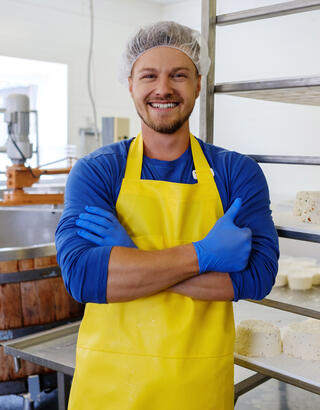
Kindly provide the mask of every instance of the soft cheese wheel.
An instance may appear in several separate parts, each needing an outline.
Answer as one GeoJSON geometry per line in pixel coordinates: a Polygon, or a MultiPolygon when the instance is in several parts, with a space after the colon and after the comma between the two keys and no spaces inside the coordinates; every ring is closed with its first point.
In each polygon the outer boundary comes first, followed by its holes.
{"type": "Polygon", "coordinates": [[[292,273],[300,272],[304,272],[308,271],[308,269],[312,267],[316,267],[316,259],[311,258],[297,257],[296,259],[295,257],[291,263],[286,265],[286,267],[289,276],[292,273]]]}
{"type": "Polygon", "coordinates": [[[238,325],[236,331],[235,352],[244,356],[261,357],[273,357],[281,353],[281,342],[280,329],[272,324],[262,320],[244,320],[238,325]]]}
{"type": "Polygon", "coordinates": [[[278,287],[285,286],[288,284],[288,275],[291,270],[295,270],[294,259],[293,257],[285,256],[287,257],[282,257],[279,259],[278,268],[278,272],[275,281],[274,287],[278,287]]]}
{"type": "Polygon", "coordinates": [[[320,284],[320,266],[315,266],[313,267],[309,267],[307,271],[313,274],[312,285],[319,286],[320,284]]]}
{"type": "Polygon", "coordinates": [[[288,277],[287,270],[282,267],[279,267],[278,272],[276,276],[274,287],[279,287],[286,286],[288,282],[288,277]]]}
{"type": "Polygon", "coordinates": [[[286,328],[283,334],[283,352],[288,355],[298,358],[308,360],[320,360],[320,320],[312,319],[308,319],[308,320],[296,323],[293,323],[286,328]]]}
{"type": "Polygon", "coordinates": [[[288,284],[290,289],[295,290],[308,290],[312,288],[313,273],[308,273],[307,271],[301,270],[297,270],[295,271],[291,271],[288,275],[288,284]]]}

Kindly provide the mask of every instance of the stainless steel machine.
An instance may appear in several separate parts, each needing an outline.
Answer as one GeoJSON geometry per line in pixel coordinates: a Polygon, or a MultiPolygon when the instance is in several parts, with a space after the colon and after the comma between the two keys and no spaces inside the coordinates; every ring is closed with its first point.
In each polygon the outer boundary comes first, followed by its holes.
{"type": "Polygon", "coordinates": [[[13,165],[7,168],[6,174],[8,191],[5,192],[3,198],[0,202],[0,206],[32,205],[33,204],[62,204],[64,200],[64,196],[62,192],[56,193],[43,192],[43,193],[26,192],[24,188],[30,187],[39,181],[41,175],[45,175],[68,174],[71,168],[71,165],[66,168],[53,169],[33,168],[27,165],[27,160],[31,158],[33,153],[32,144],[29,139],[29,130],[30,114],[29,99],[26,95],[20,94],[13,94],[6,97],[4,110],[8,131],[8,138],[6,144],[6,152],[13,165]]]}

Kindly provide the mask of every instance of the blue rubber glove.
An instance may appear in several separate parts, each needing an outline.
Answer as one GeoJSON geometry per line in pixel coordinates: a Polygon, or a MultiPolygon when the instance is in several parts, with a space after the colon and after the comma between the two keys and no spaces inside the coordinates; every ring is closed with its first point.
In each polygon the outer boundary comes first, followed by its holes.
{"type": "Polygon", "coordinates": [[[193,243],[197,254],[200,272],[201,273],[213,271],[222,272],[233,272],[240,271],[246,268],[251,250],[251,242],[252,234],[250,228],[239,228],[234,224],[234,220],[241,207],[241,199],[237,198],[233,203],[224,216],[219,219],[204,239],[193,243]]]}
{"type": "Polygon", "coordinates": [[[110,245],[111,246],[136,247],[136,246],[129,236],[125,229],[120,223],[114,214],[99,207],[92,207],[86,206],[86,213],[82,213],[76,221],[76,225],[82,229],[76,233],[83,238],[100,246],[110,245]]]}

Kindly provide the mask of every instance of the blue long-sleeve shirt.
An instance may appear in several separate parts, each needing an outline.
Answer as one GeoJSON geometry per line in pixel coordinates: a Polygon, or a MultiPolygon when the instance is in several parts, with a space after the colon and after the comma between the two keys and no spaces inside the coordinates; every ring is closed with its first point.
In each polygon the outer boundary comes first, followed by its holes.
{"type": "MultiPolygon", "coordinates": [[[[72,169],[67,182],[65,197],[65,208],[56,231],[56,239],[57,257],[68,292],[79,302],[106,303],[106,294],[109,260],[112,246],[97,246],[78,236],[75,221],[87,205],[96,206],[111,211],[116,215],[115,205],[119,194],[125,169],[129,146],[132,140],[128,140],[105,146],[79,160],[72,169]]],[[[250,228],[252,232],[252,250],[247,268],[240,272],[231,272],[230,275],[234,290],[234,300],[245,299],[262,299],[268,294],[273,286],[278,267],[277,263],[279,255],[278,238],[271,216],[268,186],[262,171],[258,164],[247,156],[199,141],[209,164],[214,171],[215,179],[225,213],[237,197],[242,197],[242,206],[235,220],[237,226],[250,228]]],[[[190,146],[178,159],[171,161],[152,159],[144,156],[142,168],[141,178],[191,184],[196,183],[192,172],[194,168],[190,146]]]]}

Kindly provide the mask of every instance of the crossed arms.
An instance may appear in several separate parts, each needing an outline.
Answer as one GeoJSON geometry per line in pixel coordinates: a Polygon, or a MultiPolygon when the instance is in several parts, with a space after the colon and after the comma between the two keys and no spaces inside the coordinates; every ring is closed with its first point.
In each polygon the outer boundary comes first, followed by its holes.
{"type": "Polygon", "coordinates": [[[249,228],[239,228],[234,224],[234,220],[241,207],[241,200],[236,200],[225,215],[218,222],[203,240],[194,243],[158,251],[143,251],[136,249],[134,244],[123,227],[112,213],[96,207],[86,207],[86,213],[82,213],[75,223],[80,229],[77,235],[99,246],[109,245],[113,246],[110,256],[108,269],[107,302],[123,302],[154,294],[166,290],[201,300],[233,300],[234,296],[233,287],[229,274],[225,273],[226,270],[240,270],[246,267],[251,249],[251,232],[249,228]],[[205,275],[199,275],[199,271],[205,275]]]}
{"type": "MultiPolygon", "coordinates": [[[[246,266],[242,268],[207,266],[202,262],[202,274],[197,252],[193,243],[180,247],[158,251],[144,251],[132,248],[127,243],[97,244],[78,235],[79,227],[74,223],[81,213],[86,213],[85,206],[87,204],[112,211],[118,192],[112,193],[109,189],[105,181],[113,181],[112,174],[105,175],[105,165],[101,174],[101,166],[95,166],[99,160],[104,160],[101,155],[98,159],[79,160],[68,177],[65,208],[57,229],[56,236],[57,257],[67,290],[79,302],[102,303],[134,299],[141,296],[156,293],[165,289],[201,300],[217,300],[262,299],[271,291],[277,270],[278,241],[269,206],[269,195],[265,179],[261,170],[253,161],[247,158],[236,156],[236,161],[232,160],[230,168],[234,174],[229,175],[227,164],[221,174],[225,180],[217,181],[224,206],[228,209],[229,205],[237,196],[244,198],[240,211],[235,220],[235,224],[240,227],[248,227],[252,230],[251,249],[246,266]]],[[[230,260],[237,260],[238,253],[234,252],[230,260]]],[[[214,241],[223,248],[226,241],[214,241]]],[[[114,168],[118,163],[115,159],[110,167],[114,168]]],[[[226,240],[234,235],[225,234],[226,240]]],[[[112,159],[116,156],[109,156],[108,161],[112,159]]]]}

